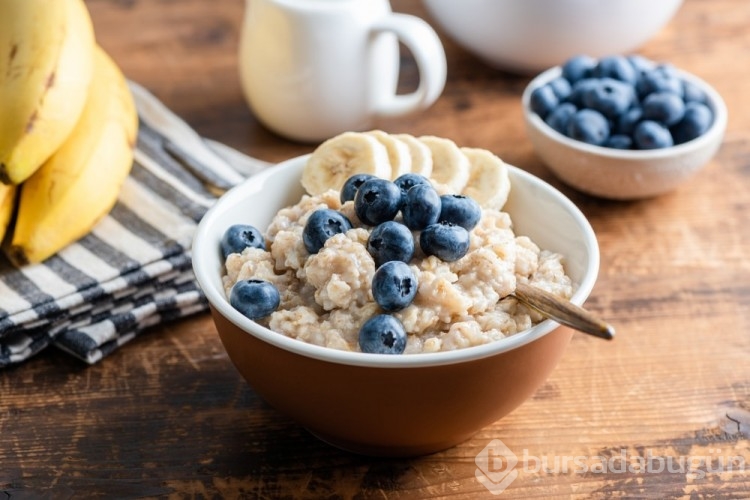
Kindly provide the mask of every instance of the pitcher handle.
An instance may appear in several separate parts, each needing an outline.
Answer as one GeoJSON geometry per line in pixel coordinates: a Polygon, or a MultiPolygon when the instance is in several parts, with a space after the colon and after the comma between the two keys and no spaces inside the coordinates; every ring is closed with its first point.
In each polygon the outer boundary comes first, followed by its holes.
{"type": "Polygon", "coordinates": [[[380,117],[393,117],[425,109],[435,102],[441,94],[445,85],[447,73],[447,63],[443,46],[438,36],[432,27],[425,21],[415,16],[401,13],[393,13],[374,24],[373,30],[376,34],[389,32],[394,34],[411,52],[417,64],[419,75],[419,86],[413,93],[403,94],[381,95],[376,103],[375,110],[376,115],[380,117]]]}

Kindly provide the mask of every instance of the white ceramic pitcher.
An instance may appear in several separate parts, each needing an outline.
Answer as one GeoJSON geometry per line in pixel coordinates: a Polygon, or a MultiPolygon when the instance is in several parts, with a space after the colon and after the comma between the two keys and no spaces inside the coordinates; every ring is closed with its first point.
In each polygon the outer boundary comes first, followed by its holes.
{"type": "Polygon", "coordinates": [[[444,50],[436,33],[426,22],[415,16],[392,12],[388,0],[247,0],[239,53],[240,78],[245,96],[256,117],[269,129],[290,139],[307,142],[320,141],[345,131],[369,129],[377,118],[399,116],[428,108],[440,95],[446,80],[446,63],[444,50]],[[400,66],[399,41],[411,51],[419,70],[419,86],[413,93],[400,95],[396,93],[400,66]]]}

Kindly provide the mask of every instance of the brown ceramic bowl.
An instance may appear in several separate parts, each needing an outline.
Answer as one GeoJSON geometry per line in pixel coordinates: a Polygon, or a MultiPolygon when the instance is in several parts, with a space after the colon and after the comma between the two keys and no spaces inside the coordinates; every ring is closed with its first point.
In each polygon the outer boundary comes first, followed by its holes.
{"type": "MultiPolygon", "coordinates": [[[[299,180],[306,158],[301,156],[264,171],[223,196],[201,221],[193,244],[193,266],[198,280],[209,301],[215,325],[231,360],[252,388],[277,410],[292,418],[321,439],[340,448],[369,455],[402,456],[421,455],[445,449],[466,440],[482,428],[503,417],[528,399],[549,375],[564,352],[573,332],[548,319],[526,331],[489,344],[448,352],[392,356],[343,351],[312,345],[268,330],[245,317],[231,307],[222,289],[223,260],[218,246],[226,227],[241,222],[265,229],[278,209],[296,203],[303,193],[299,180]]],[[[564,254],[567,273],[579,284],[571,302],[581,305],[592,290],[598,273],[599,255],[595,234],[581,212],[561,193],[539,179],[514,167],[510,167],[511,192],[506,209],[512,216],[516,233],[528,235],[542,247],[564,254]]]]}

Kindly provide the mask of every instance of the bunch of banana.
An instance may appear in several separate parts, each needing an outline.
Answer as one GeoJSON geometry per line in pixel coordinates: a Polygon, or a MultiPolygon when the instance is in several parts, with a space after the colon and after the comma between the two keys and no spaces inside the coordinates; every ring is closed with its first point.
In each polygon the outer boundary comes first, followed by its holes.
{"type": "Polygon", "coordinates": [[[5,251],[17,265],[42,261],[84,235],[111,209],[132,166],[134,145],[138,122],[134,102],[120,69],[96,42],[90,17],[83,0],[1,0],[0,5],[0,47],[10,48],[0,52],[0,182],[0,240],[6,239],[5,251]]]}
{"type": "Polygon", "coordinates": [[[432,136],[415,137],[407,134],[390,134],[375,130],[366,132],[346,132],[327,140],[317,147],[304,167],[301,180],[302,185],[309,194],[316,195],[331,189],[339,190],[350,176],[359,173],[365,173],[392,180],[408,172],[418,173],[431,179],[440,192],[468,195],[484,207],[498,209],[504,206],[510,191],[510,182],[507,166],[501,159],[488,150],[476,148],[461,148],[449,139],[432,136]]]}

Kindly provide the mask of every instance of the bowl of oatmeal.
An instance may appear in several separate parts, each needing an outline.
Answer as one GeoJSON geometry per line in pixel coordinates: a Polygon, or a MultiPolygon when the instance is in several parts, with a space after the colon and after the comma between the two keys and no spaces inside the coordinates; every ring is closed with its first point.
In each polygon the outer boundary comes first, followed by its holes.
{"type": "Polygon", "coordinates": [[[513,298],[512,291],[516,278],[549,288],[581,306],[595,285],[599,264],[598,246],[592,228],[577,207],[556,189],[521,169],[507,166],[511,190],[502,209],[483,214],[464,262],[438,262],[417,252],[411,262],[426,292],[398,314],[410,337],[403,354],[389,355],[361,352],[356,343],[356,332],[365,318],[379,312],[364,284],[376,269],[360,247],[366,244],[368,230],[349,212],[355,228],[326,242],[314,261],[299,245],[300,224],[315,207],[325,206],[349,213],[338,197],[326,192],[308,197],[300,182],[309,155],[288,160],[253,177],[221,197],[201,221],[193,242],[193,268],[208,301],[216,328],[231,361],[258,395],[321,439],[340,448],[369,455],[410,456],[435,452],[458,444],[522,404],[545,381],[563,354],[573,332],[525,308],[513,298]],[[227,296],[233,282],[241,278],[242,268],[275,283],[281,294],[280,308],[268,317],[253,322],[232,306],[227,296]],[[234,224],[250,224],[266,234],[268,250],[248,251],[225,258],[220,248],[225,231],[234,224]],[[488,250],[512,260],[511,264],[493,262],[488,250]]]}

